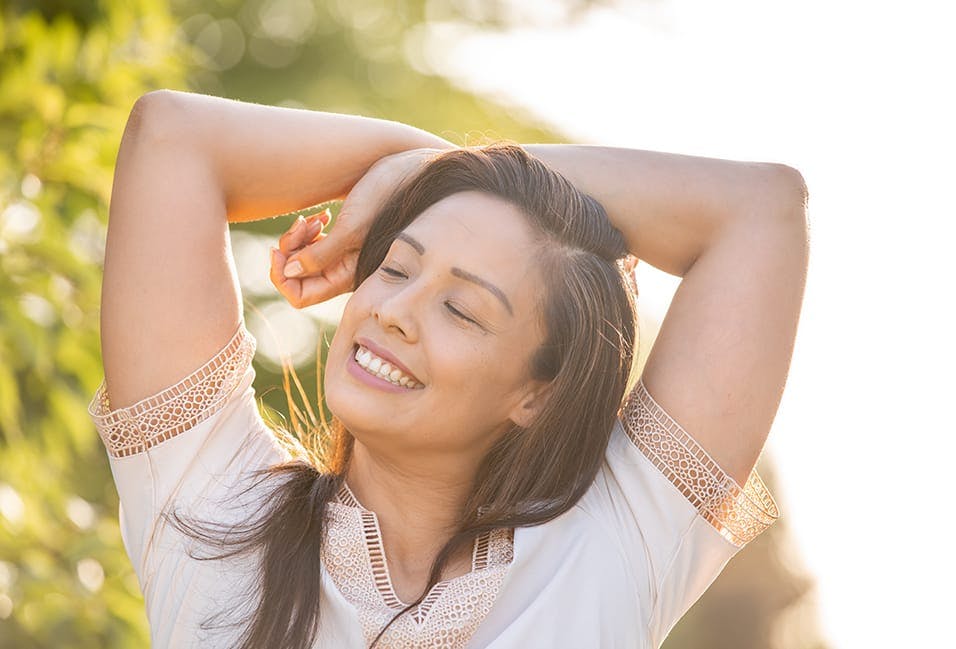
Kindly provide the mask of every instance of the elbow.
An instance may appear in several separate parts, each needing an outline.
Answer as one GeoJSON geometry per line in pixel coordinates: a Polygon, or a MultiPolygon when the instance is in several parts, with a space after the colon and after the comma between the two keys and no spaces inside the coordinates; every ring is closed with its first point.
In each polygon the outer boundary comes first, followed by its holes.
{"type": "Polygon", "coordinates": [[[779,216],[779,222],[784,230],[793,236],[794,246],[802,250],[804,267],[808,262],[810,243],[810,221],[808,213],[808,202],[809,192],[804,178],[800,172],[794,168],[783,164],[769,164],[775,198],[773,212],[779,216]]]}
{"type": "Polygon", "coordinates": [[[170,125],[174,123],[172,117],[175,113],[182,94],[171,90],[161,89],[148,92],[140,96],[133,105],[128,118],[123,139],[147,137],[153,141],[168,136],[170,125]]]}
{"type": "Polygon", "coordinates": [[[788,221],[795,221],[805,224],[807,223],[807,210],[809,194],[806,182],[802,174],[796,169],[788,165],[777,163],[767,163],[765,167],[769,177],[769,183],[773,190],[776,207],[774,211],[788,221]]]}

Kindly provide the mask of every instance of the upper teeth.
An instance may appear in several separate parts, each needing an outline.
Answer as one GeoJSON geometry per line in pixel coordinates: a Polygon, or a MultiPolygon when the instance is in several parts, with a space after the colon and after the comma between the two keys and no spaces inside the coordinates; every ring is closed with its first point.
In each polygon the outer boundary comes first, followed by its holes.
{"type": "Polygon", "coordinates": [[[359,345],[355,354],[355,360],[360,366],[370,373],[391,383],[412,389],[416,389],[424,387],[421,383],[410,377],[396,367],[376,356],[366,348],[359,345]]]}

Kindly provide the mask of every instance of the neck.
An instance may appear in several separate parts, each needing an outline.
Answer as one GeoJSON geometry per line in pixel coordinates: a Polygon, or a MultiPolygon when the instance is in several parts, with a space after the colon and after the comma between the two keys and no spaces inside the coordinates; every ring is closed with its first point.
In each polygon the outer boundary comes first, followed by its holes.
{"type": "Polygon", "coordinates": [[[462,465],[453,459],[419,458],[411,460],[403,456],[401,461],[376,453],[356,439],[346,474],[346,482],[363,507],[376,513],[390,559],[410,570],[429,568],[433,558],[453,533],[460,508],[467,498],[472,482],[475,467],[462,465]]]}

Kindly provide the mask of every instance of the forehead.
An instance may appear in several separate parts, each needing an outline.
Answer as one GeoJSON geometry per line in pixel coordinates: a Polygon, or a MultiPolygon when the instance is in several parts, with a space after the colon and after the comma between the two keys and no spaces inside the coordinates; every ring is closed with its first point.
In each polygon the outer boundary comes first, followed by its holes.
{"type": "Polygon", "coordinates": [[[449,196],[428,207],[409,225],[405,228],[405,232],[424,242],[425,237],[434,240],[434,248],[448,248],[447,244],[467,239],[475,245],[491,245],[503,251],[509,256],[514,253],[520,256],[535,247],[533,232],[526,218],[516,206],[498,197],[475,191],[466,191],[449,196]]]}
{"type": "Polygon", "coordinates": [[[474,191],[468,191],[451,195],[430,206],[405,228],[404,232],[421,243],[424,249],[423,260],[450,268],[454,266],[492,282],[504,291],[512,302],[526,300],[528,293],[533,294],[539,280],[537,273],[537,254],[539,246],[527,219],[517,207],[501,198],[474,191]]]}

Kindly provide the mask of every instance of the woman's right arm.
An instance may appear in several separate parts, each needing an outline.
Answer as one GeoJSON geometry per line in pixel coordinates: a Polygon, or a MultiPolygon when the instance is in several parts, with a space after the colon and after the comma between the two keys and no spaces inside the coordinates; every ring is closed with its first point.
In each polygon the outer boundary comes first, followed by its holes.
{"type": "Polygon", "coordinates": [[[122,408],[153,394],[189,374],[224,345],[242,319],[242,303],[228,236],[228,223],[253,220],[343,197],[375,161],[386,155],[420,147],[448,148],[453,145],[438,137],[406,124],[361,116],[265,106],[188,93],[163,90],[146,94],[135,103],[122,139],[115,172],[106,245],[101,315],[102,354],[111,408],[122,408]]]}

